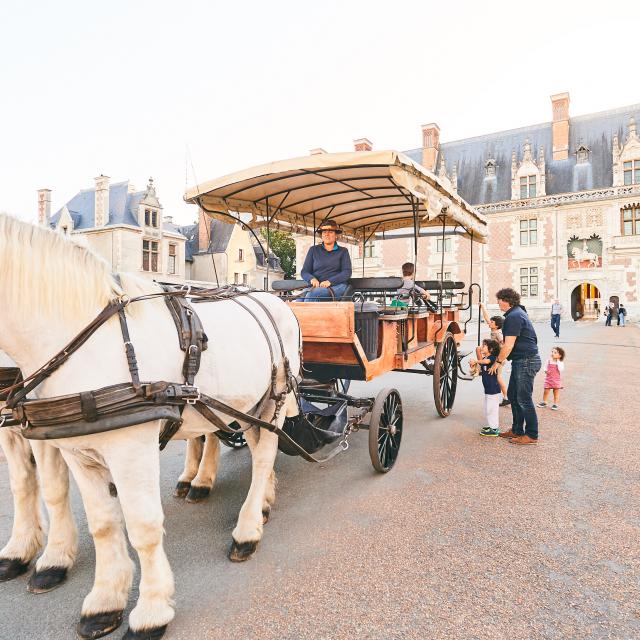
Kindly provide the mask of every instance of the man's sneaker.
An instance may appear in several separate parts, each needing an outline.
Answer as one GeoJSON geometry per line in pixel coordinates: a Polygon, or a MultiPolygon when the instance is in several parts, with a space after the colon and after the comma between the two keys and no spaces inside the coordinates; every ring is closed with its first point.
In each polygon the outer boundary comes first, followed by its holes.
{"type": "Polygon", "coordinates": [[[498,433],[499,437],[504,438],[512,438],[517,436],[510,428],[510,430],[498,433]]]}
{"type": "Polygon", "coordinates": [[[556,404],[552,404],[551,407],[552,410],[559,410],[559,406],[556,404]]]}
{"type": "Polygon", "coordinates": [[[480,433],[481,436],[497,437],[501,434],[500,433],[499,429],[487,426],[482,429],[480,433]]]}
{"type": "Polygon", "coordinates": [[[510,439],[510,444],[523,445],[533,445],[537,444],[537,439],[532,438],[527,435],[522,435],[510,439]]]}
{"type": "MultiPolygon", "coordinates": [[[[544,408],[547,407],[547,403],[543,401],[536,403],[536,406],[540,408],[544,408]]],[[[554,407],[557,405],[553,405],[554,407]]]]}
{"type": "Polygon", "coordinates": [[[507,398],[503,398],[499,406],[503,407],[511,404],[510,400],[507,398]]]}

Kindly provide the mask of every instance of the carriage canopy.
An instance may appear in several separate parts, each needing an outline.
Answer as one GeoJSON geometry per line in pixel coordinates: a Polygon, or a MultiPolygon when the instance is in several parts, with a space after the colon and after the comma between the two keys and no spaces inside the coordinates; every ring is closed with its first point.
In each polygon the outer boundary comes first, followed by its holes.
{"type": "Polygon", "coordinates": [[[367,152],[324,153],[275,162],[251,168],[203,183],[188,190],[184,197],[187,202],[197,204],[209,215],[226,221],[237,220],[254,229],[268,226],[303,234],[312,233],[323,220],[334,219],[344,231],[343,239],[355,242],[368,238],[374,234],[396,229],[439,227],[455,227],[477,242],[485,243],[487,238],[487,219],[461,198],[443,181],[404,154],[394,151],[371,151],[367,152]]]}

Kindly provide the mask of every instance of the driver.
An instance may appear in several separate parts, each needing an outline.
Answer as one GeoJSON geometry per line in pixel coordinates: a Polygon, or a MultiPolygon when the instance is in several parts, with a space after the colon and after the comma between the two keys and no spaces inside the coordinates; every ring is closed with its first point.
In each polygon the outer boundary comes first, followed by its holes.
{"type": "Polygon", "coordinates": [[[335,239],[342,231],[334,220],[325,220],[315,232],[321,234],[322,243],[310,247],[301,271],[301,277],[311,285],[312,289],[307,292],[304,298],[305,301],[340,300],[348,285],[348,281],[352,273],[352,267],[349,253],[347,249],[338,245],[335,239]]]}

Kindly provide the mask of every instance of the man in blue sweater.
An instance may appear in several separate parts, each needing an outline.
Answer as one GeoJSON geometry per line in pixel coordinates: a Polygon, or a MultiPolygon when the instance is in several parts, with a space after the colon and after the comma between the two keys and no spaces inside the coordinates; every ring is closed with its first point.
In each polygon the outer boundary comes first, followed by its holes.
{"type": "Polygon", "coordinates": [[[310,248],[301,271],[301,277],[311,285],[312,289],[308,291],[304,299],[306,301],[319,301],[340,300],[346,289],[352,273],[351,261],[348,250],[344,247],[338,246],[336,239],[338,234],[343,233],[334,220],[326,220],[319,227],[316,232],[321,234],[322,244],[315,245],[310,248]]]}

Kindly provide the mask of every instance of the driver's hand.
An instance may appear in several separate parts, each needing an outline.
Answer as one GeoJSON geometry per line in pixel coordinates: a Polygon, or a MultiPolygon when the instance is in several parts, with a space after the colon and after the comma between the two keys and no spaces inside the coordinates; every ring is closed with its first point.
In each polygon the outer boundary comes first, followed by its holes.
{"type": "Polygon", "coordinates": [[[330,281],[326,280],[321,282],[320,282],[319,286],[323,288],[329,288],[331,285],[330,281]]]}
{"type": "Polygon", "coordinates": [[[312,278],[310,282],[311,286],[315,288],[319,287],[320,285],[320,284],[317,278],[312,278]]]}

